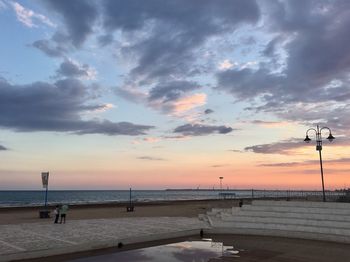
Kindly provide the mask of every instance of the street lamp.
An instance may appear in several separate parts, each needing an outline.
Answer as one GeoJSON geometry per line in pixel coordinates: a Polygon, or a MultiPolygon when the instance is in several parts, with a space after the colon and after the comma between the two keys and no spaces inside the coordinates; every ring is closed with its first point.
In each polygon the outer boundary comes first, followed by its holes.
{"type": "Polygon", "coordinates": [[[220,181],[220,191],[222,191],[222,181],[223,177],[219,177],[220,181]]]}
{"type": "Polygon", "coordinates": [[[323,197],[323,202],[326,202],[325,192],[324,185],[323,168],[321,150],[322,152],[322,138],[321,134],[322,130],[328,130],[329,132],[329,134],[327,138],[331,143],[335,138],[332,134],[331,129],[327,127],[324,127],[320,128],[317,124],[317,129],[311,128],[306,131],[306,138],[303,140],[307,143],[309,143],[311,140],[308,135],[309,131],[315,131],[316,139],[316,150],[319,151],[320,166],[321,172],[322,185],[323,197]]]}

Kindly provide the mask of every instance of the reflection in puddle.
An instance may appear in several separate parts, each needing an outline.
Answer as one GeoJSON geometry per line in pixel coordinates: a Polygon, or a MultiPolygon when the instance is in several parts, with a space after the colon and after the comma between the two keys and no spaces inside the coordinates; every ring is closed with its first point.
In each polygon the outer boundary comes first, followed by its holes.
{"type": "Polygon", "coordinates": [[[82,258],[70,261],[72,262],[93,262],[102,261],[106,262],[113,261],[141,261],[164,262],[164,261],[171,262],[206,262],[210,259],[224,257],[239,257],[239,250],[237,250],[232,246],[224,246],[222,242],[216,242],[211,239],[203,239],[200,241],[187,241],[176,243],[152,247],[127,251],[91,257],[82,258]]]}

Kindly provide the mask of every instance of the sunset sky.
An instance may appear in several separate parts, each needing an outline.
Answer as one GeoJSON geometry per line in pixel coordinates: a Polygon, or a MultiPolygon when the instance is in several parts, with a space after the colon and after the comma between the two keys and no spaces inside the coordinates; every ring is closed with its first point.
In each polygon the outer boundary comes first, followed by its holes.
{"type": "MultiPolygon", "coordinates": [[[[314,133],[310,133],[311,144],[303,143],[306,129],[317,125],[330,127],[336,139],[331,144],[325,138],[323,152],[326,189],[350,187],[350,116],[350,0],[333,1],[167,0],[75,0],[54,0],[22,1],[0,0],[0,189],[41,189],[41,171],[50,171],[50,189],[115,189],[218,188],[220,175],[224,177],[222,186],[232,188],[292,189],[321,189],[318,153],[315,149],[314,133]]],[[[329,136],[325,130],[323,137],[329,136]]]]}

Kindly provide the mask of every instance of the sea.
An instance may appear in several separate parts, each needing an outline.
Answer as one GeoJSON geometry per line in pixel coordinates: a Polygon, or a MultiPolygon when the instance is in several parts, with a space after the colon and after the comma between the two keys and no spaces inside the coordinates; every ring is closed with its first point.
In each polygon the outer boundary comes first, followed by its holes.
{"type": "MultiPolygon", "coordinates": [[[[248,198],[283,197],[304,197],[308,195],[321,196],[322,191],[307,191],[273,190],[238,189],[234,190],[202,189],[173,189],[169,190],[131,190],[131,201],[136,202],[176,201],[181,200],[210,200],[224,198],[237,198],[241,199],[248,198]]],[[[130,201],[130,190],[49,190],[47,197],[47,205],[64,204],[77,204],[81,205],[88,204],[119,203],[130,201]]],[[[34,190],[30,191],[0,191],[0,207],[42,206],[45,202],[45,190],[34,190]]],[[[326,191],[327,195],[333,194],[333,196],[337,197],[345,193],[342,192],[334,192],[326,191]]]]}
{"type": "MultiPolygon", "coordinates": [[[[66,203],[67,204],[94,204],[126,202],[130,200],[130,190],[48,190],[47,203],[50,205],[66,203]]],[[[195,200],[218,199],[220,191],[218,190],[132,190],[131,195],[132,202],[147,202],[164,201],[187,200],[195,200]]],[[[0,191],[0,207],[40,206],[44,204],[45,200],[45,190],[39,190],[37,191],[0,191]]]]}

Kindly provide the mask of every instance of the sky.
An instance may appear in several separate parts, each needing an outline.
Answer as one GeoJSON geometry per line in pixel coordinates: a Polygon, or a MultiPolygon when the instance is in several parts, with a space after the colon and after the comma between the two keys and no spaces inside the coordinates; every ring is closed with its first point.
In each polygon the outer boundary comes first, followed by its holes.
{"type": "Polygon", "coordinates": [[[303,142],[308,128],[329,127],[336,138],[331,144],[327,139],[329,132],[327,128],[322,130],[325,188],[333,189],[350,187],[350,154],[349,148],[350,108],[350,2],[346,0],[303,1],[203,0],[75,0],[54,0],[22,1],[0,0],[0,190],[41,189],[41,172],[50,171],[50,189],[122,189],[219,188],[221,176],[223,188],[290,189],[322,189],[318,153],[315,149],[315,132],[308,132],[312,141],[308,144],[303,142]]]}

